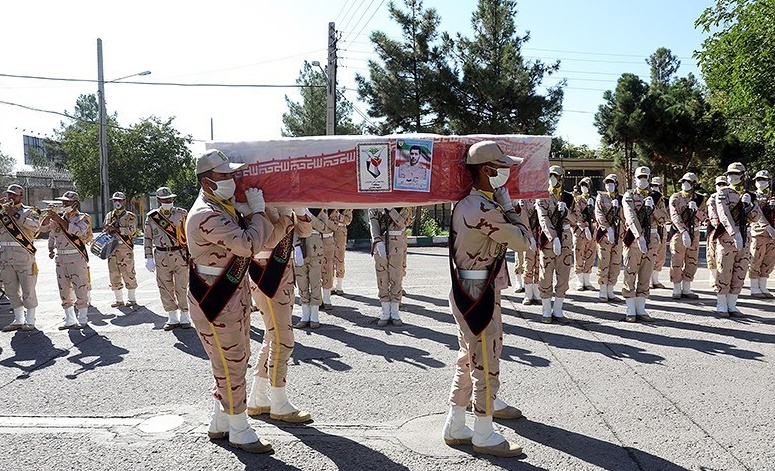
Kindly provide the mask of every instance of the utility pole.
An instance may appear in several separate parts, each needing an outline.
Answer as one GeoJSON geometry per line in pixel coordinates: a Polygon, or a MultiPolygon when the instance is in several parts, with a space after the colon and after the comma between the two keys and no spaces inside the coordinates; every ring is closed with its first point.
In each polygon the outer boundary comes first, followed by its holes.
{"type": "Polygon", "coordinates": [[[327,82],[326,135],[336,135],[336,93],[337,53],[337,39],[334,21],[328,24],[328,53],[327,76],[327,82]]]}
{"type": "Polygon", "coordinates": [[[97,39],[98,71],[98,96],[99,118],[99,145],[100,167],[100,199],[102,207],[101,214],[103,224],[108,210],[110,194],[109,185],[108,162],[108,150],[106,128],[106,123],[107,119],[106,115],[105,102],[103,64],[102,42],[100,38],[97,39]]]}

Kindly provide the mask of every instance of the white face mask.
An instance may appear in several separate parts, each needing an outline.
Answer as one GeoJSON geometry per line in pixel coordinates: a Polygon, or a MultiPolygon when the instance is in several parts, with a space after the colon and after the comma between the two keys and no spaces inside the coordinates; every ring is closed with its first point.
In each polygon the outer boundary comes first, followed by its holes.
{"type": "Polygon", "coordinates": [[[741,175],[735,174],[728,174],[727,177],[730,185],[734,185],[739,184],[742,178],[741,175]]]}
{"type": "Polygon", "coordinates": [[[691,182],[687,182],[686,181],[682,182],[682,190],[686,192],[691,191],[693,186],[691,182]]]}
{"type": "Polygon", "coordinates": [[[495,176],[490,176],[489,181],[493,189],[501,187],[506,184],[510,173],[510,168],[498,168],[497,170],[498,174],[495,176]]]}
{"type": "Polygon", "coordinates": [[[160,206],[162,209],[169,210],[173,207],[173,203],[161,203],[160,206]]]}
{"type": "Polygon", "coordinates": [[[115,201],[114,200],[113,205],[114,209],[118,210],[119,209],[123,208],[123,204],[119,202],[115,201]]]}
{"type": "Polygon", "coordinates": [[[236,189],[236,183],[233,179],[229,179],[216,182],[216,188],[211,192],[216,196],[224,200],[228,200],[233,197],[236,189]]]}
{"type": "Polygon", "coordinates": [[[637,187],[642,190],[645,189],[649,188],[650,184],[647,178],[639,178],[637,181],[637,187]]]}
{"type": "Polygon", "coordinates": [[[553,175],[549,177],[549,182],[550,186],[555,187],[558,185],[558,180],[556,176],[553,175]]]}
{"type": "Polygon", "coordinates": [[[615,191],[615,187],[616,187],[615,183],[606,183],[605,185],[606,191],[608,191],[610,193],[615,191]]]}
{"type": "Polygon", "coordinates": [[[769,182],[765,180],[757,180],[755,183],[757,189],[762,190],[763,190],[769,187],[769,182]]]}
{"type": "Polygon", "coordinates": [[[581,185],[583,186],[580,186],[582,195],[583,194],[586,195],[589,193],[589,188],[585,185],[581,185]]]}

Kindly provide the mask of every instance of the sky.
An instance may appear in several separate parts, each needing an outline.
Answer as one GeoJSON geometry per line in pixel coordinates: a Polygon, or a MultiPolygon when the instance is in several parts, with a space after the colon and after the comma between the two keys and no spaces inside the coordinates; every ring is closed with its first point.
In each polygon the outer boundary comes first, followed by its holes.
{"type": "MultiPolygon", "coordinates": [[[[97,94],[97,37],[103,44],[106,108],[109,114],[117,113],[120,125],[128,126],[148,117],[174,118],[173,127],[195,139],[192,152],[204,152],[204,141],[249,141],[278,138],[282,128],[281,115],[287,111],[286,96],[296,101],[300,99],[296,88],[226,88],[163,86],[109,81],[147,70],[152,74],[122,80],[147,82],[294,85],[305,60],[327,63],[327,23],[334,21],[339,35],[338,86],[364,115],[368,107],[357,99],[355,73],[367,74],[367,60],[376,58],[368,37],[373,30],[385,31],[392,38],[400,38],[400,32],[389,16],[387,0],[268,0],[207,2],[143,0],[128,2],[42,0],[4,3],[0,43],[0,152],[17,158],[17,169],[23,168],[23,134],[49,138],[66,118],[46,111],[71,113],[80,94],[97,94]],[[7,77],[13,75],[78,79],[90,82],[69,82],[7,77]]],[[[526,58],[551,63],[560,59],[560,72],[544,80],[548,87],[563,78],[567,79],[563,109],[555,134],[574,144],[597,148],[600,139],[593,121],[604,91],[613,89],[621,73],[635,73],[648,82],[650,70],[644,60],[659,47],[667,47],[682,61],[678,76],[692,73],[701,78],[693,53],[700,48],[705,35],[693,23],[712,0],[518,0],[517,32],[531,35],[522,52],[526,58]]],[[[424,0],[425,8],[435,8],[441,17],[440,31],[471,36],[471,16],[476,8],[477,0],[424,0]]]]}

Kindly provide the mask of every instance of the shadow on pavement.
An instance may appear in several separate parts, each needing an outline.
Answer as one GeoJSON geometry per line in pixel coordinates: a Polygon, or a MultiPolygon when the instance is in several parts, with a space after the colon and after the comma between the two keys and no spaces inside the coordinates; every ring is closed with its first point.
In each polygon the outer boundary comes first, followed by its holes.
{"type": "Polygon", "coordinates": [[[75,347],[79,349],[81,353],[67,357],[67,360],[80,367],[71,373],[64,376],[68,379],[75,379],[81,374],[95,369],[99,367],[109,366],[123,361],[123,355],[130,352],[126,349],[113,345],[108,338],[98,334],[93,330],[88,328],[81,330],[69,330],[68,334],[75,347]]]}
{"type": "Polygon", "coordinates": [[[25,331],[17,330],[11,339],[10,345],[13,355],[0,361],[0,365],[21,370],[21,374],[15,379],[25,379],[29,378],[31,372],[54,364],[54,359],[67,354],[68,350],[58,348],[54,348],[53,343],[50,338],[40,331],[25,331]]]}
{"type": "Polygon", "coordinates": [[[244,464],[244,469],[249,471],[254,470],[302,471],[298,468],[287,464],[274,457],[275,451],[269,453],[261,454],[253,454],[240,450],[229,445],[227,439],[222,440],[211,440],[211,443],[233,454],[240,462],[244,464]]]}
{"type": "Polygon", "coordinates": [[[161,316],[143,306],[137,305],[139,306],[116,308],[121,314],[117,315],[111,322],[113,325],[120,326],[132,326],[147,323],[154,324],[154,328],[158,328],[164,324],[167,319],[167,315],[161,316]]]}
{"type": "Polygon", "coordinates": [[[105,326],[109,323],[105,320],[116,318],[116,314],[106,314],[101,311],[95,306],[88,306],[88,316],[89,322],[96,326],[105,326]]]}
{"type": "Polygon", "coordinates": [[[188,329],[175,328],[170,332],[176,337],[177,341],[173,346],[186,354],[209,361],[207,354],[203,347],[196,328],[192,327],[188,329]]]}
{"type": "Polygon", "coordinates": [[[688,471],[687,469],[664,459],[636,448],[622,446],[559,428],[526,419],[522,419],[514,421],[503,421],[498,423],[514,430],[520,436],[575,457],[600,468],[610,471],[619,471],[629,469],[671,471],[688,471]],[[626,466],[629,462],[633,466],[626,466]]]}
{"type": "Polygon", "coordinates": [[[347,371],[353,368],[342,361],[339,353],[327,350],[306,346],[296,340],[290,360],[290,364],[297,365],[303,363],[315,366],[325,371],[347,371]]]}

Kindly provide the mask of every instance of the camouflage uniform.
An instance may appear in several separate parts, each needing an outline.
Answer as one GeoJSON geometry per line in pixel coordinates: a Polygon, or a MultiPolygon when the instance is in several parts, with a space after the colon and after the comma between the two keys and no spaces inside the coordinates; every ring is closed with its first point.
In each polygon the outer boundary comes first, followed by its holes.
{"type": "MultiPolygon", "coordinates": [[[[651,281],[651,288],[657,288],[664,289],[665,287],[659,280],[661,270],[665,267],[668,241],[668,234],[670,233],[671,225],[669,217],[665,224],[657,227],[660,238],[660,242],[654,264],[651,281]]],[[[653,177],[651,180],[651,190],[657,192],[664,194],[662,190],[662,179],[659,177],[653,177]]]]}
{"type": "MultiPolygon", "coordinates": [[[[691,284],[697,271],[699,255],[700,235],[700,223],[706,219],[706,203],[704,195],[696,195],[693,190],[686,191],[682,190],[673,194],[669,200],[669,209],[670,217],[675,233],[670,239],[671,261],[670,279],[673,284],[673,299],[679,299],[683,298],[698,299],[697,295],[691,291],[691,284]],[[685,239],[689,239],[691,243],[688,247],[685,243],[685,239]]],[[[680,180],[696,184],[697,178],[692,173],[688,173],[680,180]]]]}
{"type": "Polygon", "coordinates": [[[342,210],[335,210],[331,218],[337,227],[334,233],[335,250],[334,255],[334,269],[336,281],[335,293],[339,295],[343,295],[343,282],[345,275],[345,260],[347,241],[347,226],[352,223],[353,215],[353,209],[346,209],[342,210]]]}
{"type": "Polygon", "coordinates": [[[384,243],[385,254],[384,258],[377,250],[373,250],[372,254],[374,258],[377,281],[378,293],[382,308],[381,322],[385,325],[388,319],[392,320],[394,324],[400,324],[399,304],[402,296],[402,282],[405,269],[406,243],[406,223],[411,220],[411,208],[374,209],[369,209],[370,230],[373,247],[384,243]]]}
{"type": "Polygon", "coordinates": [[[111,210],[106,216],[105,221],[115,227],[120,234],[125,237],[126,241],[121,237],[116,249],[108,259],[110,285],[116,296],[115,306],[123,305],[122,289],[125,285],[128,291],[127,305],[136,304],[135,293],[137,286],[132,239],[137,232],[137,216],[133,213],[124,208],[111,210]]]}
{"type": "MultiPolygon", "coordinates": [[[[524,305],[541,304],[541,297],[538,285],[540,271],[539,256],[537,250],[533,250],[534,244],[533,247],[528,246],[524,253],[524,259],[521,270],[524,275],[524,288],[525,294],[523,300],[524,305]]],[[[530,236],[535,244],[540,232],[540,226],[538,222],[538,217],[534,199],[524,199],[518,200],[514,207],[523,225],[530,229],[530,236]]]]}
{"type": "MultiPolygon", "coordinates": [[[[604,302],[621,300],[614,295],[613,290],[619,276],[622,259],[622,237],[623,229],[621,211],[621,197],[615,192],[599,191],[595,203],[595,218],[598,228],[594,237],[598,243],[598,281],[600,285],[599,300],[604,302]]],[[[619,179],[613,174],[609,174],[604,181],[615,184],[619,179]]]]}
{"type": "Polygon", "coordinates": [[[326,212],[326,223],[325,228],[322,232],[323,242],[323,257],[321,265],[322,289],[322,300],[321,309],[332,309],[331,301],[330,297],[334,282],[335,252],[335,232],[337,228],[336,221],[329,216],[336,210],[328,210],[324,209],[320,212],[326,212]]]}
{"type": "Polygon", "coordinates": [[[594,224],[594,204],[589,205],[589,200],[592,199],[589,193],[583,193],[575,197],[575,223],[573,226],[573,235],[575,266],[575,270],[577,277],[577,288],[581,290],[594,289],[590,282],[591,271],[595,261],[596,243],[594,236],[595,229],[594,224]]]}
{"type": "Polygon", "coordinates": [[[770,192],[770,175],[768,171],[764,170],[757,173],[755,177],[755,182],[763,182],[764,188],[757,188],[756,197],[760,212],[760,216],[751,226],[751,262],[749,274],[751,282],[751,293],[753,297],[762,298],[774,298],[767,288],[767,281],[775,266],[775,197],[770,192]]]}
{"type": "Polygon", "coordinates": [[[716,231],[720,224],[716,208],[718,203],[718,190],[727,185],[726,176],[718,176],[715,181],[717,191],[709,196],[706,205],[707,221],[706,255],[709,274],[709,285],[715,292],[716,286],[717,273],[716,254],[717,240],[716,231]]]}
{"type": "Polygon", "coordinates": [[[302,318],[296,327],[303,328],[308,326],[319,327],[319,309],[322,302],[322,263],[324,255],[324,245],[322,233],[326,230],[328,219],[327,211],[321,210],[316,214],[309,214],[311,221],[311,228],[310,235],[306,237],[297,228],[296,243],[301,248],[296,252],[303,254],[303,263],[296,266],[295,275],[296,284],[298,288],[302,309],[302,318]]]}

